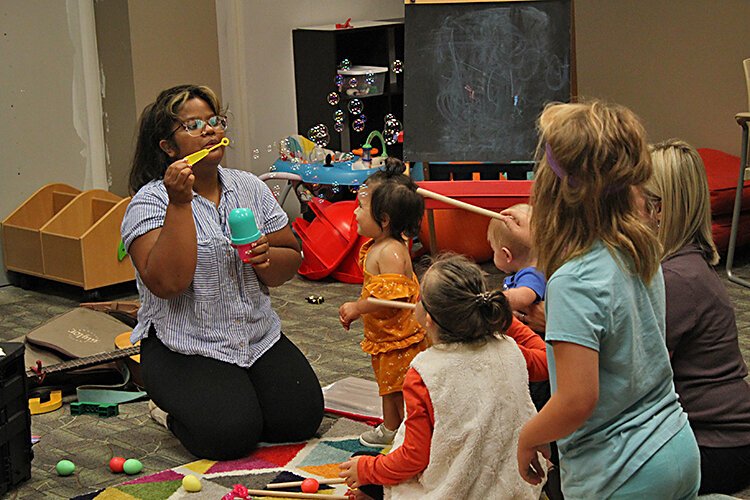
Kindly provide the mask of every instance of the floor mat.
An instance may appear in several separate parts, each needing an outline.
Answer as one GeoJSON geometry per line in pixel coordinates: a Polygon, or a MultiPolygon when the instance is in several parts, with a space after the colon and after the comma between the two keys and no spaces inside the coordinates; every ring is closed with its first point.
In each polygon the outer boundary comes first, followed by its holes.
{"type": "MultiPolygon", "coordinates": [[[[246,458],[229,461],[199,460],[157,473],[131,479],[116,486],[74,497],[73,500],[119,500],[142,499],[146,500],[211,498],[219,499],[231,491],[237,483],[249,489],[262,489],[270,482],[298,481],[310,477],[317,479],[338,477],[338,464],[346,460],[356,451],[373,451],[359,444],[359,434],[370,428],[365,424],[340,417],[321,438],[304,442],[261,446],[246,458]],[[182,478],[191,473],[200,479],[202,487],[200,493],[188,493],[182,486],[182,478]]],[[[319,493],[344,494],[347,489],[345,485],[321,485],[319,493]]],[[[289,490],[300,492],[298,488],[289,490]]]]}

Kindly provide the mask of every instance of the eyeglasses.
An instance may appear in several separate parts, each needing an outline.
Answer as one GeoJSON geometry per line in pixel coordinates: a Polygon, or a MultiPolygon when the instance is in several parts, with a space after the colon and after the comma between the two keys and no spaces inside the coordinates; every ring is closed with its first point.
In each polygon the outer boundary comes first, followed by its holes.
{"type": "Polygon", "coordinates": [[[207,124],[213,129],[219,131],[225,131],[227,128],[227,117],[225,116],[214,115],[205,121],[197,118],[183,122],[171,132],[170,136],[177,132],[182,127],[191,137],[198,137],[203,134],[203,133],[207,124]]]}

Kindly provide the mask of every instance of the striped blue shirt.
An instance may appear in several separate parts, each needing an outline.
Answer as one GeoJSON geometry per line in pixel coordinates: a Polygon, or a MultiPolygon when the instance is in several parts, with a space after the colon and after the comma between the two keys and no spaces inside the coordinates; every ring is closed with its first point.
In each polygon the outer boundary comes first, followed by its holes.
{"type": "MultiPolygon", "coordinates": [[[[192,283],[181,295],[171,299],[162,299],[154,295],[145,285],[136,271],[136,280],[141,302],[137,324],[131,337],[133,343],[147,336],[152,324],[159,338],[167,347],[179,353],[209,357],[248,368],[280,338],[280,319],[272,308],[268,288],[260,281],[251,265],[242,263],[235,249],[230,245],[229,214],[233,208],[248,208],[253,211],[259,230],[265,235],[283,229],[288,223],[288,217],[278,204],[268,186],[251,173],[219,167],[218,172],[222,193],[218,206],[194,192],[192,208],[197,234],[197,264],[192,283]]],[[[152,230],[163,227],[168,203],[168,195],[162,180],[154,180],[142,187],[133,198],[127,208],[121,227],[121,233],[126,249],[137,238],[152,230]]]]}

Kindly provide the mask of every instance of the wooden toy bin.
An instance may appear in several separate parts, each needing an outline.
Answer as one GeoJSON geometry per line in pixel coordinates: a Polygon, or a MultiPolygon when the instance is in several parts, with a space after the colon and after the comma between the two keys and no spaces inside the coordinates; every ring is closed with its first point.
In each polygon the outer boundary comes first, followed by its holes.
{"type": "Polygon", "coordinates": [[[82,191],[71,186],[57,183],[44,186],[38,190],[7,217],[2,222],[2,237],[5,265],[8,270],[38,276],[44,276],[44,270],[42,257],[40,229],[77,196],[82,191]]]}
{"type": "Polygon", "coordinates": [[[44,277],[54,280],[80,286],[85,290],[89,290],[136,279],[134,269],[128,255],[122,261],[118,261],[118,248],[120,241],[120,226],[130,198],[123,198],[103,190],[88,190],[79,194],[40,229],[42,258],[44,266],[44,277]]]}

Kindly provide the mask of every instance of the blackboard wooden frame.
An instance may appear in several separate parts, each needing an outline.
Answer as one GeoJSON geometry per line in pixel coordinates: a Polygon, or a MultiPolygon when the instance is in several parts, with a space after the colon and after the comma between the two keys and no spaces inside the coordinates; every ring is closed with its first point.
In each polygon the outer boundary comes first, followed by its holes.
{"type": "Polygon", "coordinates": [[[406,0],[405,21],[404,122],[407,126],[404,137],[404,159],[408,161],[437,162],[488,162],[509,164],[533,161],[536,138],[535,121],[548,101],[569,101],[576,93],[574,0],[479,1],[457,0],[406,0]]]}

